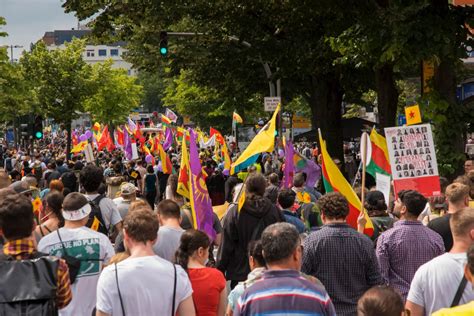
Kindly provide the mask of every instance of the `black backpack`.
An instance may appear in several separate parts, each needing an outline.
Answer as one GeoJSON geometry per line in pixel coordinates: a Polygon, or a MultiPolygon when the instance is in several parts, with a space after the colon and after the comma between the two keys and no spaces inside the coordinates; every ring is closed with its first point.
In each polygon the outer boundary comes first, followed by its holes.
{"type": "Polygon", "coordinates": [[[98,232],[102,233],[107,236],[108,236],[108,228],[107,228],[104,220],[99,206],[100,202],[104,197],[105,196],[101,194],[93,200],[88,203],[91,205],[91,212],[89,215],[89,219],[86,226],[98,232]],[[95,222],[96,224],[93,223],[95,222]]]}
{"type": "Polygon", "coordinates": [[[13,170],[12,161],[12,160],[9,156],[7,159],[6,157],[5,163],[5,167],[8,172],[10,172],[13,170]]]}
{"type": "Polygon", "coordinates": [[[56,303],[57,279],[57,274],[59,263],[59,259],[43,253],[34,252],[28,260],[15,260],[11,257],[0,253],[0,288],[0,316],[14,315],[35,316],[45,316],[58,315],[58,309],[56,303]]]}

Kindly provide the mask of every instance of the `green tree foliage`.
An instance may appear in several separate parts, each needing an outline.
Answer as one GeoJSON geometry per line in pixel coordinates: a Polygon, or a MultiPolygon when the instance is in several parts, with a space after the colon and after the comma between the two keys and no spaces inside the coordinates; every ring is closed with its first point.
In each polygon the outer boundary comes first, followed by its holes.
{"type": "Polygon", "coordinates": [[[67,43],[65,49],[48,50],[44,43],[40,42],[35,45],[30,53],[25,53],[20,61],[30,81],[37,98],[38,103],[46,117],[53,118],[56,122],[64,124],[68,132],[67,151],[69,154],[71,143],[71,123],[73,119],[77,117],[79,113],[84,111],[85,102],[96,90],[96,84],[91,80],[92,68],[82,59],[82,53],[85,46],[85,41],[75,39],[71,43],[67,43]]]}
{"type": "Polygon", "coordinates": [[[125,122],[131,111],[139,106],[142,95],[142,86],[137,84],[137,79],[128,75],[124,69],[112,69],[113,60],[109,60],[105,62],[93,65],[90,79],[96,87],[94,94],[84,100],[84,109],[91,114],[93,120],[109,125],[109,127],[125,122]]]}
{"type": "Polygon", "coordinates": [[[159,72],[148,72],[144,70],[138,73],[138,83],[143,86],[143,93],[141,103],[142,106],[150,112],[156,111],[158,112],[162,112],[163,102],[162,100],[166,86],[165,81],[165,75],[163,71],[159,72]]]}

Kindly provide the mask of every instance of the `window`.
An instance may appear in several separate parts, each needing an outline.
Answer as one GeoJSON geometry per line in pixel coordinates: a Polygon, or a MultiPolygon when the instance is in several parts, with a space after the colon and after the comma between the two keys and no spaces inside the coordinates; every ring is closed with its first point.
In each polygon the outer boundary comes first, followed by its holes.
{"type": "Polygon", "coordinates": [[[99,49],[98,52],[98,56],[107,56],[107,50],[105,49],[99,49]]]}
{"type": "Polygon", "coordinates": [[[95,51],[93,50],[86,50],[86,56],[89,57],[95,57],[95,51]]]}
{"type": "Polygon", "coordinates": [[[113,56],[119,56],[119,50],[117,49],[111,49],[110,51],[110,55],[113,56]]]}

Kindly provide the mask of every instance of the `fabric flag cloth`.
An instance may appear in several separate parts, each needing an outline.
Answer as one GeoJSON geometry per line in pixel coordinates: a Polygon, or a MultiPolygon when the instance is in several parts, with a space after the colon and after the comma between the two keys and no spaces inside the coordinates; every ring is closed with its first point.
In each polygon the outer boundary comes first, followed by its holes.
{"type": "Polygon", "coordinates": [[[117,135],[116,140],[118,145],[123,146],[124,146],[124,134],[123,130],[119,127],[117,127],[116,130],[116,137],[117,135]]]}
{"type": "Polygon", "coordinates": [[[165,116],[168,118],[174,123],[176,123],[178,117],[177,116],[173,111],[167,108],[166,107],[165,116]]]}
{"type": "Polygon", "coordinates": [[[232,165],[230,174],[234,174],[250,166],[255,163],[259,155],[264,152],[271,152],[274,150],[275,136],[276,121],[277,115],[280,110],[280,105],[278,105],[270,121],[263,127],[244,151],[239,157],[236,162],[232,165]]]}
{"type": "Polygon", "coordinates": [[[179,173],[178,178],[177,193],[188,199],[190,199],[189,185],[189,155],[186,142],[184,138],[183,137],[182,141],[181,160],[179,173]]]}
{"type": "Polygon", "coordinates": [[[391,174],[391,166],[390,166],[388,150],[385,137],[377,133],[374,127],[370,134],[370,144],[371,148],[366,167],[366,172],[376,179],[376,173],[378,173],[390,176],[391,174]]]}
{"type": "Polygon", "coordinates": [[[223,145],[225,144],[225,140],[221,133],[217,130],[211,127],[210,128],[210,136],[216,135],[216,140],[219,144],[223,145]]]}
{"type": "Polygon", "coordinates": [[[205,148],[214,147],[216,143],[216,138],[214,134],[212,137],[211,137],[205,142],[203,138],[200,138],[199,142],[200,146],[200,148],[205,148]]]}
{"type": "Polygon", "coordinates": [[[97,143],[98,151],[102,151],[103,149],[107,147],[110,137],[108,130],[108,126],[106,125],[103,130],[101,134],[101,136],[97,143]]]}
{"type": "Polygon", "coordinates": [[[163,148],[166,152],[171,146],[173,141],[173,134],[171,128],[166,128],[165,135],[165,140],[163,144],[163,148]]]}
{"type": "Polygon", "coordinates": [[[236,124],[236,123],[241,124],[243,123],[243,119],[242,118],[238,113],[234,111],[233,114],[233,123],[236,124]]]}
{"type": "Polygon", "coordinates": [[[172,166],[171,161],[169,157],[164,150],[162,144],[156,141],[159,153],[160,159],[160,160],[162,164],[163,173],[168,174],[172,174],[172,166]]]}
{"type": "Polygon", "coordinates": [[[127,159],[128,160],[132,160],[133,153],[132,150],[132,146],[131,144],[132,142],[129,135],[128,131],[124,131],[124,150],[125,156],[127,159]]]}
{"type": "Polygon", "coordinates": [[[295,150],[291,141],[292,140],[290,140],[285,143],[285,157],[284,176],[283,181],[282,183],[284,188],[291,188],[293,184],[294,169],[294,158],[293,160],[295,150]]]}
{"type": "Polygon", "coordinates": [[[411,125],[420,123],[422,122],[420,110],[418,103],[414,105],[406,107],[405,108],[406,119],[407,125],[411,125]]]}
{"type": "MultiPolygon", "coordinates": [[[[360,200],[354,191],[332,159],[327,151],[326,144],[320,133],[319,137],[321,149],[323,181],[326,192],[339,192],[348,200],[349,206],[349,213],[346,220],[349,225],[356,229],[357,229],[357,223],[358,217],[362,209],[361,201],[360,200]]],[[[365,235],[372,236],[374,231],[374,227],[372,222],[366,212],[364,212],[365,218],[367,221],[364,231],[365,235]]]]}
{"type": "Polygon", "coordinates": [[[294,168],[296,173],[302,172],[306,174],[307,178],[306,179],[306,186],[313,188],[321,177],[321,167],[312,160],[307,158],[303,156],[299,153],[295,151],[294,153],[293,160],[294,168]]]}
{"type": "Polygon", "coordinates": [[[214,216],[211,201],[203,175],[201,164],[199,158],[196,142],[196,135],[193,130],[190,130],[190,145],[189,152],[190,156],[189,160],[190,168],[190,199],[193,216],[193,224],[194,228],[198,229],[208,234],[209,237],[213,240],[215,239],[216,233],[213,228],[213,221],[214,216]]]}
{"type": "Polygon", "coordinates": [[[162,124],[167,125],[167,126],[171,125],[172,122],[171,119],[166,116],[162,114],[161,117],[162,124]]]}
{"type": "Polygon", "coordinates": [[[73,146],[76,146],[79,142],[79,138],[78,138],[76,130],[73,130],[71,134],[72,142],[73,146]]]}
{"type": "Polygon", "coordinates": [[[88,141],[83,141],[74,146],[73,147],[71,150],[71,153],[78,153],[83,151],[87,145],[88,143],[88,141]]]}
{"type": "Polygon", "coordinates": [[[132,119],[128,118],[128,127],[131,134],[135,134],[136,130],[137,130],[137,126],[133,121],[132,119]]]}
{"type": "Polygon", "coordinates": [[[231,160],[227,146],[225,142],[224,142],[221,147],[222,159],[223,157],[224,163],[224,170],[229,170],[230,172],[231,166],[231,160]]]}

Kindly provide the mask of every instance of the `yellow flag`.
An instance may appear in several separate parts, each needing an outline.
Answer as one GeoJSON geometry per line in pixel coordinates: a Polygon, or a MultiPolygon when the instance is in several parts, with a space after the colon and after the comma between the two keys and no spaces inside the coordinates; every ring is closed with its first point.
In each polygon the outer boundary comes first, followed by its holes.
{"type": "Polygon", "coordinates": [[[236,123],[242,124],[243,123],[243,119],[242,118],[237,112],[233,112],[233,121],[236,123]]]}
{"type": "Polygon", "coordinates": [[[188,199],[190,198],[190,174],[189,159],[189,155],[186,142],[186,137],[183,135],[182,144],[181,161],[178,179],[177,193],[188,199]]]}
{"type": "Polygon", "coordinates": [[[90,228],[95,231],[98,231],[100,223],[98,219],[96,219],[98,218],[94,216],[94,219],[90,228]]]}
{"type": "Polygon", "coordinates": [[[84,142],[81,142],[76,145],[71,149],[71,153],[75,153],[82,152],[84,150],[88,143],[87,141],[82,141],[84,142]]]}
{"type": "Polygon", "coordinates": [[[405,113],[406,117],[407,125],[411,125],[420,123],[422,122],[420,110],[418,104],[413,105],[408,107],[405,107],[405,113]]]}
{"type": "Polygon", "coordinates": [[[246,192],[245,184],[243,184],[241,190],[240,195],[238,201],[238,212],[240,212],[245,202],[246,197],[245,190],[246,192]]]}

